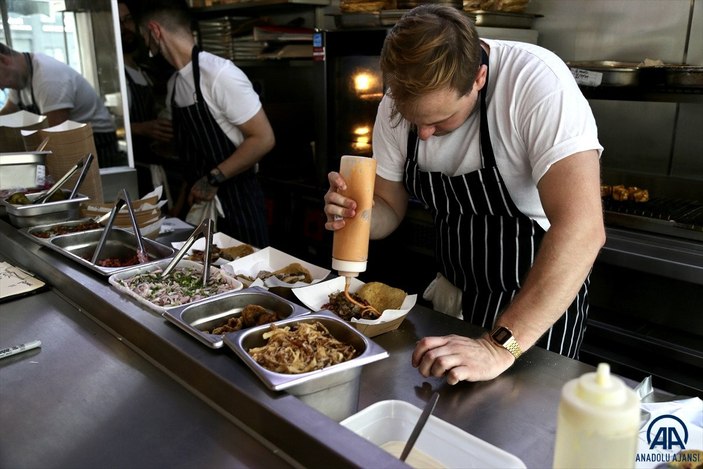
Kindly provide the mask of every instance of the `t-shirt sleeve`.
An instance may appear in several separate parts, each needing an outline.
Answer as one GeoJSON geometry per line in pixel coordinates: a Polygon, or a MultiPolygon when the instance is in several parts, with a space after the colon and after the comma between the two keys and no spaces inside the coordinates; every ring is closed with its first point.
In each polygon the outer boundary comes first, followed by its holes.
{"type": "Polygon", "coordinates": [[[564,63],[547,54],[544,67],[529,75],[529,79],[515,87],[516,93],[514,97],[518,109],[517,128],[527,146],[526,150],[530,160],[533,181],[537,183],[555,162],[579,152],[596,149],[600,154],[602,147],[598,141],[597,126],[590,105],[583,95],[570,72],[564,63]]]}
{"type": "Polygon", "coordinates": [[[254,90],[251,82],[244,72],[235,66],[231,62],[221,68],[214,78],[213,82],[212,93],[213,100],[217,108],[221,109],[227,121],[237,126],[244,124],[252,118],[262,107],[258,94],[254,90]]]}
{"type": "Polygon", "coordinates": [[[403,180],[404,168],[406,156],[407,138],[407,123],[404,119],[398,122],[397,118],[391,121],[392,100],[385,95],[379,106],[374,126],[372,143],[373,149],[373,155],[377,162],[377,174],[385,179],[396,182],[403,180]]]}

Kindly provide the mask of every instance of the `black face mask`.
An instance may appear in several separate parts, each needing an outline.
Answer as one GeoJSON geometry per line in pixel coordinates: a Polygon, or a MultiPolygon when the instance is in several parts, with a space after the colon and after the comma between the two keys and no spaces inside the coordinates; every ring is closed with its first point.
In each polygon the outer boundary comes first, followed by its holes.
{"type": "Polygon", "coordinates": [[[122,49],[123,53],[132,53],[136,51],[140,46],[140,41],[137,35],[130,32],[123,32],[121,35],[122,49]]]}

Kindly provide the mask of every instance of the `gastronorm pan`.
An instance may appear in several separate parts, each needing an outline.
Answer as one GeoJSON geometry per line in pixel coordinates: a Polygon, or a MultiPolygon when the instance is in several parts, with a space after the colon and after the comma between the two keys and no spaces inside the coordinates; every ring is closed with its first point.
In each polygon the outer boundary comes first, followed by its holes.
{"type": "Polygon", "coordinates": [[[222,348],[224,334],[214,334],[207,332],[226,323],[228,319],[239,317],[246,305],[258,305],[275,312],[279,320],[306,314],[311,312],[261,287],[250,287],[250,288],[228,293],[222,296],[210,298],[197,303],[181,306],[164,312],[163,316],[168,320],[209,347],[214,348],[222,348]]]}
{"type": "MultiPolygon", "coordinates": [[[[15,227],[21,228],[69,220],[79,218],[80,210],[80,204],[89,200],[89,197],[78,193],[73,199],[68,199],[71,193],[72,189],[61,189],[66,198],[62,200],[33,205],[12,204],[3,199],[2,202],[5,208],[10,221],[15,227]]],[[[32,201],[42,196],[45,192],[27,193],[27,198],[32,201]]]]}
{"type": "Polygon", "coordinates": [[[292,326],[299,323],[320,321],[336,339],[353,346],[358,355],[350,360],[315,371],[297,374],[287,374],[270,371],[257,363],[247,351],[252,348],[264,345],[267,341],[262,335],[270,330],[271,324],[225,334],[224,341],[245,363],[269,389],[276,391],[285,391],[334,420],[340,421],[357,411],[361,371],[361,366],[389,357],[388,352],[331,312],[324,310],[319,312],[289,318],[275,323],[279,327],[292,326]]]}
{"type": "Polygon", "coordinates": [[[270,371],[257,363],[247,351],[252,348],[267,344],[264,335],[272,325],[264,325],[231,333],[225,334],[224,341],[264,383],[270,389],[276,391],[286,390],[292,394],[299,395],[312,393],[351,380],[360,373],[360,366],[388,357],[388,353],[381,347],[331,312],[325,310],[320,312],[289,318],[275,323],[277,327],[293,326],[303,322],[312,323],[319,320],[336,339],[344,343],[352,345],[356,350],[358,355],[353,359],[322,369],[300,374],[287,374],[270,371]]]}
{"type": "Polygon", "coordinates": [[[625,62],[606,60],[601,61],[571,61],[566,63],[570,69],[581,69],[600,73],[602,76],[600,84],[610,86],[635,86],[639,85],[640,79],[640,68],[639,63],[633,62],[625,62]]]}
{"type": "MultiPolygon", "coordinates": [[[[141,274],[151,274],[156,275],[163,272],[174,259],[166,259],[143,265],[135,266],[113,274],[109,277],[108,282],[119,291],[133,298],[137,301],[161,315],[166,311],[188,304],[194,304],[208,299],[202,298],[195,294],[187,298],[175,298],[173,304],[163,305],[146,297],[141,296],[123,283],[141,274]]],[[[222,281],[224,291],[209,296],[209,298],[215,298],[243,288],[243,284],[230,275],[218,268],[210,266],[210,280],[216,278],[222,281]]],[[[191,271],[201,281],[204,265],[198,262],[182,259],[176,264],[174,273],[181,269],[191,271]]]]}
{"type": "Polygon", "coordinates": [[[465,13],[474,20],[475,26],[480,27],[499,27],[510,28],[531,29],[536,19],[544,15],[534,14],[497,11],[475,10],[470,10],[465,13]]]}
{"type": "MultiPolygon", "coordinates": [[[[93,264],[90,261],[101,239],[104,229],[60,235],[49,239],[48,246],[69,258],[105,276],[109,276],[121,271],[135,267],[134,265],[115,267],[105,267],[93,264]]],[[[101,260],[108,259],[128,259],[136,256],[138,245],[135,235],[129,231],[113,227],[102,251],[101,260]]],[[[172,247],[166,246],[152,240],[144,239],[144,244],[149,260],[149,264],[171,257],[175,251],[172,247]]]]}
{"type": "Polygon", "coordinates": [[[9,191],[14,189],[29,188],[33,188],[37,186],[37,178],[40,167],[45,165],[46,157],[52,152],[46,151],[38,151],[34,152],[10,152],[0,153],[0,167],[4,175],[0,180],[0,191],[9,191]]]}
{"type": "Polygon", "coordinates": [[[80,232],[89,231],[93,229],[102,229],[101,226],[95,226],[93,218],[81,218],[79,219],[62,222],[52,223],[27,227],[17,230],[22,234],[36,242],[43,245],[49,245],[51,237],[80,232]],[[85,227],[89,224],[96,227],[83,229],[80,227],[85,227]]]}
{"type": "Polygon", "coordinates": [[[663,67],[664,71],[664,81],[667,86],[676,87],[694,87],[703,88],[703,66],[673,65],[667,65],[663,67]]]}

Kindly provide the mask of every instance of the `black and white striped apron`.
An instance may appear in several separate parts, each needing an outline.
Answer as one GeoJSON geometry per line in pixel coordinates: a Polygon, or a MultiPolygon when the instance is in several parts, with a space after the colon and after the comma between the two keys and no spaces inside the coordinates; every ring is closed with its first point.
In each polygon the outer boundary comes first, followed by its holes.
{"type": "MultiPolygon", "coordinates": [[[[199,49],[195,46],[192,52],[192,61],[195,91],[195,103],[189,106],[177,107],[175,103],[175,82],[171,100],[173,124],[175,136],[181,158],[187,163],[190,173],[186,176],[191,183],[207,174],[217,165],[229,157],[237,146],[230,140],[212,115],[203,97],[200,86],[199,49]]],[[[218,230],[241,241],[257,247],[268,247],[268,237],[263,192],[252,168],[229,179],[219,187],[217,194],[220,198],[225,216],[224,220],[218,220],[218,230]]]]}
{"type": "MultiPolygon", "coordinates": [[[[510,197],[496,164],[487,123],[486,102],[487,76],[485,85],[480,93],[480,141],[482,169],[453,177],[437,172],[420,171],[417,162],[418,138],[414,129],[409,133],[404,182],[407,191],[427,206],[433,215],[436,235],[436,255],[443,275],[463,291],[462,307],[464,320],[488,329],[493,327],[497,318],[521,288],[524,279],[532,264],[545,231],[536,222],[520,212],[510,197]]],[[[572,358],[577,358],[584,332],[588,310],[587,293],[589,280],[587,278],[576,298],[566,312],[538,341],[536,345],[572,358]]],[[[488,57],[483,51],[483,63],[488,67],[488,57]]]]}
{"type": "MultiPolygon", "coordinates": [[[[155,101],[151,86],[138,84],[132,77],[129,71],[125,68],[125,74],[129,95],[129,117],[131,123],[141,123],[151,121],[157,119],[155,101]]],[[[146,136],[132,134],[132,146],[136,162],[144,164],[151,163],[153,160],[150,147],[151,143],[151,139],[146,136]]]]}
{"type": "MultiPolygon", "coordinates": [[[[146,76],[142,73],[147,84],[143,85],[136,82],[129,71],[125,68],[125,74],[129,96],[128,102],[130,123],[141,123],[151,121],[157,118],[155,101],[151,84],[146,76]]],[[[135,166],[137,170],[138,183],[140,194],[146,193],[152,190],[153,186],[150,165],[158,163],[152,151],[152,139],[145,135],[135,135],[133,132],[131,141],[135,166]]]]}

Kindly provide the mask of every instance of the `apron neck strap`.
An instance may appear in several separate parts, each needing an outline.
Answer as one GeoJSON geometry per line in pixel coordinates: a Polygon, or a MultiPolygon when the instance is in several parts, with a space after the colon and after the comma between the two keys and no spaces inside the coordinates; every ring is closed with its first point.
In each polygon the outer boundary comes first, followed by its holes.
{"type": "Polygon", "coordinates": [[[192,51],[192,66],[193,70],[194,84],[196,95],[196,102],[200,102],[204,103],[204,101],[200,85],[199,53],[200,51],[197,45],[194,45],[192,51]]]}

